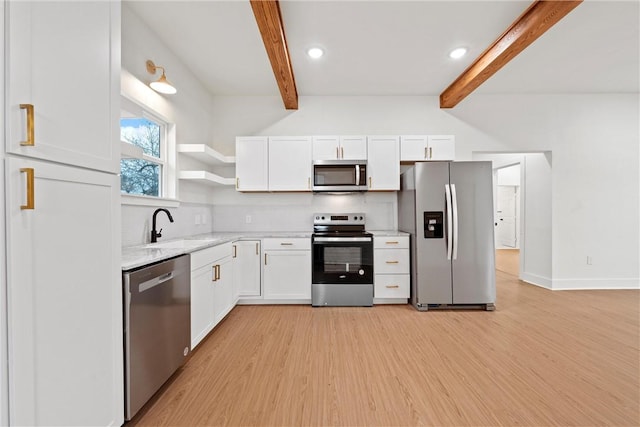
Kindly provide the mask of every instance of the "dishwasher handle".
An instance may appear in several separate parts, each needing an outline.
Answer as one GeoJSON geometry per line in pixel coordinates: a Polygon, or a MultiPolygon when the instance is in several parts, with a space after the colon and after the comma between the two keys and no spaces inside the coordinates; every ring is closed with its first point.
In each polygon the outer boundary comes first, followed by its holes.
{"type": "Polygon", "coordinates": [[[146,281],[139,284],[139,289],[138,287],[140,293],[144,292],[152,288],[170,280],[173,279],[173,271],[162,275],[146,281]]]}

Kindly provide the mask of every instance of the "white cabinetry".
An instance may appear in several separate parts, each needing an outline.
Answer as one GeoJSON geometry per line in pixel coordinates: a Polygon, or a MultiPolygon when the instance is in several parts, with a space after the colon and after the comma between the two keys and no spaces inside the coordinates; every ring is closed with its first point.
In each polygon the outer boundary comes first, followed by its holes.
{"type": "Polygon", "coordinates": [[[399,299],[405,303],[410,296],[409,236],[374,236],[374,298],[378,300],[373,302],[381,303],[380,299],[399,299]]]}
{"type": "Polygon", "coordinates": [[[237,297],[261,297],[261,292],[260,273],[261,265],[260,260],[261,246],[259,240],[248,240],[246,241],[237,241],[233,243],[234,249],[233,253],[234,285],[237,297]]]}
{"type": "Polygon", "coordinates": [[[265,299],[295,302],[309,302],[311,298],[311,257],[310,238],[294,238],[288,239],[268,238],[263,240],[263,251],[264,255],[263,266],[263,286],[265,299]]]}
{"type": "Polygon", "coordinates": [[[269,173],[268,137],[236,137],[236,190],[249,192],[252,191],[269,191],[268,185],[269,173]]]}
{"type": "Polygon", "coordinates": [[[122,425],[124,421],[121,257],[120,252],[119,128],[120,34],[120,2],[53,2],[3,1],[4,87],[3,106],[6,117],[4,182],[6,219],[7,341],[9,384],[0,384],[9,391],[9,425],[122,425]],[[21,207],[29,205],[27,194],[33,195],[33,209],[21,207]]]}
{"type": "Polygon", "coordinates": [[[368,155],[367,162],[367,170],[369,190],[400,190],[400,159],[399,136],[369,136],[367,146],[368,155]]]}
{"type": "Polygon", "coordinates": [[[234,306],[236,302],[233,286],[233,269],[231,264],[232,256],[232,245],[229,243],[197,251],[191,254],[191,348],[195,348],[201,341],[234,306]]]}
{"type": "Polygon", "coordinates": [[[268,187],[270,191],[311,191],[311,175],[312,171],[311,144],[311,137],[269,137],[268,146],[268,187]]]}
{"type": "Polygon", "coordinates": [[[455,158],[455,139],[454,135],[413,135],[409,136],[401,136],[401,150],[400,161],[436,161],[440,160],[445,161],[453,161],[455,158]]]}
{"type": "Polygon", "coordinates": [[[119,173],[120,146],[110,139],[118,134],[118,123],[113,120],[112,107],[119,105],[120,67],[120,2],[52,2],[12,1],[3,3],[7,13],[6,33],[8,40],[6,55],[8,60],[6,89],[8,125],[6,151],[10,153],[115,173],[119,173]]]}
{"type": "Polygon", "coordinates": [[[120,264],[119,179],[116,175],[23,158],[8,158],[6,165],[8,320],[10,371],[10,425],[120,425],[124,423],[122,314],[122,293],[120,264]],[[30,192],[33,196],[34,209],[24,209],[30,192]],[[33,172],[33,190],[28,190],[27,176],[33,172]]]}
{"type": "Polygon", "coordinates": [[[313,160],[367,160],[367,136],[313,136],[313,160]]]}

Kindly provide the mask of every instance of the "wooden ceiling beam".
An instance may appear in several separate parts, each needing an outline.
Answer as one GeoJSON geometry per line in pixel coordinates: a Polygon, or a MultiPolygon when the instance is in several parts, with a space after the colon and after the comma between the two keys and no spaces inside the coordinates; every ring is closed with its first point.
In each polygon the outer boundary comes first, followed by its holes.
{"type": "Polygon", "coordinates": [[[251,6],[257,22],[274,74],[277,83],[286,109],[293,110],[298,110],[298,97],[293,70],[288,49],[278,0],[250,0],[251,6]]]}
{"type": "Polygon", "coordinates": [[[456,105],[488,79],[582,2],[583,0],[572,0],[548,1],[538,0],[533,2],[521,16],[487,49],[450,85],[440,95],[440,108],[452,108],[456,105]]]}

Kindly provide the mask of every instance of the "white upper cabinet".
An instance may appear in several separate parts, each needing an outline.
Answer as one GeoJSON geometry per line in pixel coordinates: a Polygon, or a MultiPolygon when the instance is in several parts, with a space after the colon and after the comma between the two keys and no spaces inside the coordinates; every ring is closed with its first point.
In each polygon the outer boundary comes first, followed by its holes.
{"type": "Polygon", "coordinates": [[[313,136],[313,160],[367,160],[367,136],[313,136]]]}
{"type": "Polygon", "coordinates": [[[270,191],[311,191],[312,158],[311,137],[306,137],[269,137],[268,150],[268,161],[269,165],[268,172],[268,187],[270,191]]]}
{"type": "Polygon", "coordinates": [[[269,168],[268,137],[236,137],[236,190],[241,191],[268,191],[269,168]]]}
{"type": "Polygon", "coordinates": [[[401,161],[427,161],[431,160],[436,161],[438,160],[453,161],[455,157],[455,135],[412,135],[410,136],[401,136],[401,161]]]}
{"type": "Polygon", "coordinates": [[[400,149],[398,136],[370,136],[368,139],[367,149],[368,153],[367,165],[368,185],[370,190],[383,190],[388,191],[399,190],[400,186],[400,149]]]}
{"type": "Polygon", "coordinates": [[[120,145],[115,143],[119,138],[118,116],[119,112],[120,56],[120,2],[48,2],[12,1],[2,3],[6,9],[7,60],[6,107],[8,130],[5,150],[10,153],[119,174],[120,145]]]}

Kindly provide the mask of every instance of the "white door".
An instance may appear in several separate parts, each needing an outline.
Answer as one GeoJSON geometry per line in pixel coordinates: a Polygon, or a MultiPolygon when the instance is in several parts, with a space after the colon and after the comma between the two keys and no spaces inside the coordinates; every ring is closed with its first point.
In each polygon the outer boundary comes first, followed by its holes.
{"type": "Polygon", "coordinates": [[[395,136],[376,136],[374,137],[369,137],[367,147],[368,153],[367,166],[368,184],[369,190],[400,190],[400,154],[399,137],[395,136]]]}
{"type": "Polygon", "coordinates": [[[238,137],[236,140],[236,190],[241,191],[268,191],[268,137],[238,137]]]}
{"type": "Polygon", "coordinates": [[[311,191],[312,157],[311,137],[269,137],[269,174],[269,191],[311,191]]]}
{"type": "Polygon", "coordinates": [[[498,247],[517,248],[517,235],[516,231],[517,223],[516,218],[517,206],[517,186],[503,185],[498,185],[497,190],[496,235],[498,247]]]}
{"type": "Polygon", "coordinates": [[[403,135],[401,138],[401,161],[423,161],[428,160],[428,136],[424,135],[403,135]]]}
{"type": "Polygon", "coordinates": [[[265,251],[263,271],[264,273],[264,295],[265,299],[311,299],[311,250],[293,250],[291,251],[265,251]]]}
{"type": "Polygon", "coordinates": [[[339,136],[314,136],[312,139],[312,156],[313,160],[335,160],[339,159],[340,152],[339,147],[339,136]]]}
{"type": "Polygon", "coordinates": [[[103,2],[11,1],[2,3],[7,9],[7,57],[6,94],[9,131],[5,149],[10,153],[115,173],[119,173],[119,151],[117,119],[119,112],[120,58],[120,2],[110,1],[103,2]]]}
{"type": "Polygon", "coordinates": [[[10,396],[10,425],[120,425],[124,422],[122,288],[120,245],[120,210],[119,179],[116,175],[28,159],[8,158],[6,162],[7,271],[10,396]],[[29,195],[33,195],[33,209],[29,209],[29,195]],[[33,172],[33,187],[27,182],[33,172]]]}
{"type": "Polygon", "coordinates": [[[234,243],[234,256],[233,260],[234,278],[234,286],[236,295],[240,297],[258,297],[261,295],[260,276],[260,241],[238,241],[234,243]]]}
{"type": "Polygon", "coordinates": [[[233,273],[232,260],[231,256],[216,261],[217,269],[217,276],[213,286],[214,290],[214,302],[215,324],[218,324],[234,306],[235,304],[233,288],[233,273]]]}
{"type": "Polygon", "coordinates": [[[454,135],[430,135],[428,138],[428,159],[436,161],[440,160],[449,161],[453,161],[455,158],[455,139],[454,135]]]}
{"type": "Polygon", "coordinates": [[[349,160],[367,160],[367,136],[340,136],[340,159],[349,160]]]}
{"type": "Polygon", "coordinates": [[[200,342],[211,330],[214,326],[215,317],[214,308],[214,280],[215,278],[213,264],[206,264],[191,272],[191,349],[193,350],[200,342]]]}

